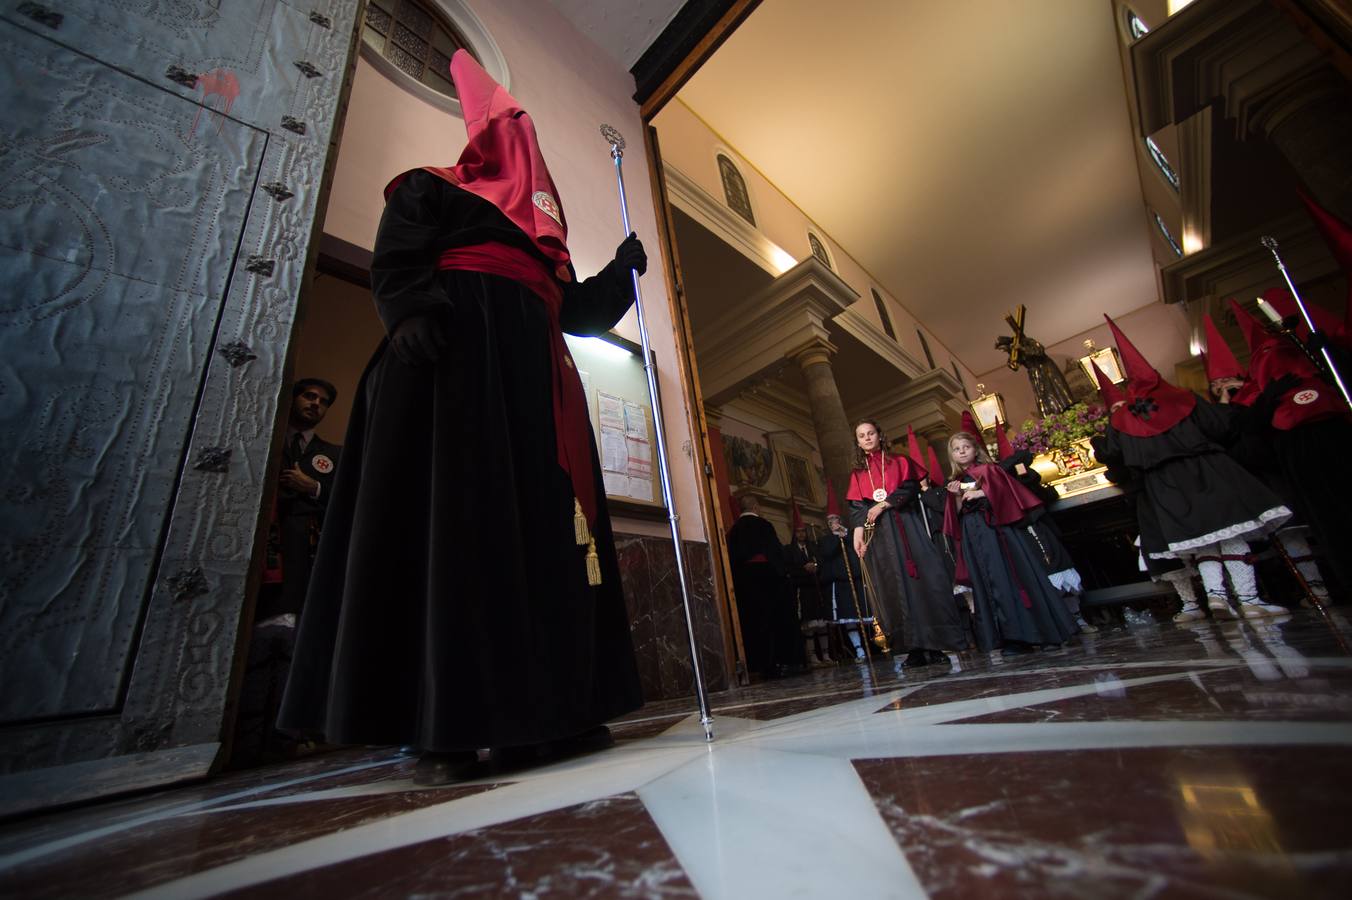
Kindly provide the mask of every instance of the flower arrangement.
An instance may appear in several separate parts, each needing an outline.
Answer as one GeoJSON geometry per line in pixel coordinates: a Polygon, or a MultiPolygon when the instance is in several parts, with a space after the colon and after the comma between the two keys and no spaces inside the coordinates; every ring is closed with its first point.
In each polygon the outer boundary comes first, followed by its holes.
{"type": "Polygon", "coordinates": [[[1024,422],[1019,432],[1011,441],[1016,450],[1026,449],[1035,454],[1044,453],[1054,450],[1068,451],[1075,441],[1096,436],[1104,431],[1107,421],[1107,411],[1102,405],[1079,402],[1062,412],[1039,419],[1031,419],[1024,422]]]}

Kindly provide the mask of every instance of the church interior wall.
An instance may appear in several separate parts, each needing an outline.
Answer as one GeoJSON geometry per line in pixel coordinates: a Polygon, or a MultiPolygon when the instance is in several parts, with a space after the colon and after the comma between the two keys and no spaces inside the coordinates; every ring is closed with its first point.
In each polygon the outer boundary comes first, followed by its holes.
{"type": "MultiPolygon", "coordinates": [[[[613,163],[597,128],[603,121],[619,129],[629,141],[624,164],[631,221],[649,251],[650,268],[642,283],[649,334],[657,362],[676,503],[684,540],[706,541],[697,477],[689,454],[690,431],[665,283],[639,110],[633,101],[634,78],[549,5],[523,0],[478,0],[468,3],[500,47],[510,71],[510,90],[535,120],[568,218],[570,247],[578,273],[585,277],[607,264],[622,236],[613,163]]],[[[416,98],[359,58],[324,228],[327,234],[365,249],[371,249],[383,206],[383,187],[396,174],[419,165],[454,163],[466,141],[460,118],[416,98]]],[[[649,523],[615,517],[617,530],[644,534],[654,530],[649,523]]],[[[636,316],[632,310],[615,330],[630,340],[639,341],[636,316]]],[[[370,348],[361,353],[363,366],[370,348]]]]}
{"type": "Polygon", "coordinates": [[[749,162],[728,145],[679,99],[667,105],[652,121],[659,132],[664,162],[674,166],[715,198],[724,196],[716,159],[717,152],[728,152],[746,181],[757,229],[799,262],[810,255],[807,233],[810,228],[826,245],[836,272],[860,297],[849,309],[882,329],[882,324],[869,290],[876,289],[883,298],[900,346],[924,367],[928,365],[917,331],[924,330],[937,366],[949,368],[956,361],[969,387],[975,383],[975,373],[909,311],[904,302],[880,285],[838,244],[749,162]]]}
{"type": "Polygon", "coordinates": [[[384,336],[384,330],[375,312],[369,289],[320,271],[314,278],[298,329],[293,369],[296,378],[321,377],[333,383],[339,394],[316,432],[323,438],[337,444],[343,443],[358,382],[371,355],[384,336]]]}

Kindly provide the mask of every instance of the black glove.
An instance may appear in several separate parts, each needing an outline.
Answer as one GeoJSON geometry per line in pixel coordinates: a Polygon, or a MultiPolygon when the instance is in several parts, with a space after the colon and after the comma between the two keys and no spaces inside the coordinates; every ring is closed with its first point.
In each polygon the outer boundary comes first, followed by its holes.
{"type": "Polygon", "coordinates": [[[1282,396],[1300,384],[1302,378],[1292,373],[1287,373],[1269,383],[1251,405],[1253,415],[1258,422],[1265,426],[1270,422],[1282,396]]]}
{"type": "Polygon", "coordinates": [[[397,325],[390,339],[391,346],[401,361],[410,366],[418,366],[435,362],[448,345],[441,325],[431,317],[424,315],[415,315],[405,319],[397,325]]]}
{"type": "Polygon", "coordinates": [[[642,244],[634,232],[632,232],[618,247],[615,254],[615,263],[618,271],[624,273],[631,269],[636,271],[641,277],[647,270],[647,256],[642,244]]]}

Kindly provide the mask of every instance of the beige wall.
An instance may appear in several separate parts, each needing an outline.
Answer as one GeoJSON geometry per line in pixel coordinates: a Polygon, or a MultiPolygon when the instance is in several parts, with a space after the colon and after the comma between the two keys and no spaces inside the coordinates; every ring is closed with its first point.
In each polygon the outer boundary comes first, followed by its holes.
{"type": "MultiPolygon", "coordinates": [[[[533,116],[569,222],[569,245],[579,276],[587,277],[608,262],[622,236],[613,163],[597,129],[602,122],[616,126],[629,140],[625,171],[632,225],[648,246],[652,263],[642,285],[649,332],[657,359],[676,499],[683,538],[704,541],[703,517],[693,463],[687,454],[690,438],[684,388],[679,379],[675,344],[657,241],[657,231],[638,109],[631,98],[635,87],[631,76],[548,5],[534,0],[469,0],[469,5],[495,39],[509,67],[512,93],[533,116]]],[[[367,249],[372,246],[383,203],[382,190],[389,179],[411,167],[454,164],[465,142],[464,124],[455,116],[425,104],[359,60],[324,232],[367,249]]],[[[639,338],[633,310],[616,330],[633,341],[639,338]]],[[[618,530],[637,532],[652,530],[649,524],[617,520],[618,530]]]]}
{"type": "Polygon", "coordinates": [[[376,314],[369,290],[323,273],[317,273],[304,308],[305,312],[297,332],[294,371],[295,378],[318,377],[332,382],[338,391],[338,397],[317,432],[334,443],[343,443],[357,385],[363,370],[384,335],[383,328],[376,314]]]}
{"type": "MultiPolygon", "coordinates": [[[[811,256],[807,234],[809,229],[819,237],[827,248],[837,273],[861,298],[851,307],[881,328],[880,318],[869,291],[876,288],[886,304],[900,346],[924,368],[928,365],[916,332],[923,327],[907,308],[904,297],[896,297],[885,290],[841,247],[786,196],[762,175],[732,147],[727,144],[687,107],[678,100],[669,104],[653,120],[659,134],[664,163],[674,166],[714,197],[721,200],[724,195],[716,160],[717,153],[726,153],[737,165],[747,184],[757,228],[766,237],[799,261],[811,256]]],[[[937,367],[950,368],[951,361],[957,361],[970,390],[975,383],[975,374],[927,329],[923,329],[937,367]]]]}

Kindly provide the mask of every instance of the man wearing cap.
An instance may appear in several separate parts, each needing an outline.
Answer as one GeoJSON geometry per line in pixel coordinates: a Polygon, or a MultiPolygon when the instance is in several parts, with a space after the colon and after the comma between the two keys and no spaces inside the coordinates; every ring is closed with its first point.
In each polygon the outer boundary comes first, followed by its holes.
{"type": "Polygon", "coordinates": [[[283,458],[276,503],[276,514],[267,549],[267,565],[257,618],[261,623],[287,615],[286,624],[293,624],[303,605],[311,575],[313,551],[317,544],[342,447],[324,440],[315,433],[337,396],[336,387],[322,378],[302,378],[293,385],[293,398],[283,445],[283,458]]]}

